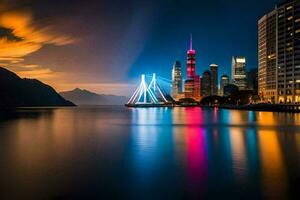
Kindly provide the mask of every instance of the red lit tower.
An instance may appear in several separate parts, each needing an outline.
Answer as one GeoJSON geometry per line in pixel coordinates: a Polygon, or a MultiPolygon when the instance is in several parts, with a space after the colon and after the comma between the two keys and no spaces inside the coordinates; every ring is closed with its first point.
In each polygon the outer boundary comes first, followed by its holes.
{"type": "Polygon", "coordinates": [[[190,46],[188,51],[187,52],[187,70],[186,68],[187,79],[185,82],[185,97],[188,98],[193,98],[194,100],[199,101],[201,96],[200,90],[201,92],[200,81],[200,76],[198,75],[196,75],[196,52],[197,51],[193,50],[192,43],[192,37],[191,35],[190,42],[190,46]]]}
{"type": "Polygon", "coordinates": [[[193,50],[192,43],[192,37],[191,35],[190,42],[190,47],[188,51],[187,52],[187,79],[194,79],[196,75],[196,71],[195,67],[196,63],[196,57],[195,59],[196,53],[196,52],[197,51],[193,50]]]}

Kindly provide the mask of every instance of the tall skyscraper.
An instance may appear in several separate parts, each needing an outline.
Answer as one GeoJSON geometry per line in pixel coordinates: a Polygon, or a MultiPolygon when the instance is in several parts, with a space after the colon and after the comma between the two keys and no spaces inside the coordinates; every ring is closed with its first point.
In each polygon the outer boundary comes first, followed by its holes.
{"type": "Polygon", "coordinates": [[[223,75],[221,76],[220,87],[220,96],[224,96],[224,88],[225,86],[229,85],[230,81],[229,76],[225,75],[223,75]]]}
{"type": "Polygon", "coordinates": [[[214,64],[212,64],[210,65],[211,77],[211,95],[218,95],[218,65],[214,64]]]}
{"type": "Polygon", "coordinates": [[[201,97],[201,89],[200,76],[198,75],[196,75],[196,52],[193,48],[192,43],[192,36],[190,39],[190,47],[188,51],[187,52],[187,65],[186,70],[187,78],[185,82],[185,87],[184,85],[185,90],[184,93],[186,98],[192,98],[197,101],[199,101],[201,97]]]}
{"type": "Polygon", "coordinates": [[[261,18],[258,23],[258,43],[259,53],[258,51],[259,69],[258,73],[259,85],[258,92],[261,98],[265,101],[271,102],[275,103],[277,94],[276,85],[277,81],[276,66],[276,57],[277,59],[276,50],[276,18],[277,14],[275,10],[274,10],[261,18]]]}
{"type": "Polygon", "coordinates": [[[172,71],[172,95],[175,100],[177,100],[180,96],[182,92],[182,78],[181,63],[178,61],[176,61],[173,66],[172,71]]]}
{"type": "Polygon", "coordinates": [[[258,51],[259,57],[259,78],[258,82],[259,88],[259,94],[264,101],[269,101],[277,103],[300,103],[300,0],[290,0],[276,6],[275,10],[267,14],[260,19],[258,23],[259,47],[258,51]]]}
{"type": "Polygon", "coordinates": [[[194,79],[196,75],[196,52],[197,51],[193,50],[192,41],[192,37],[191,35],[190,42],[190,46],[188,51],[187,52],[187,65],[186,69],[187,71],[186,70],[187,79],[194,79]]]}
{"type": "Polygon", "coordinates": [[[204,71],[201,79],[201,92],[202,96],[210,96],[211,94],[211,74],[209,70],[205,70],[207,71],[204,71]]]}
{"type": "Polygon", "coordinates": [[[300,103],[300,0],[295,0],[287,3],[284,3],[277,6],[277,68],[278,102],[281,103],[300,103]]]}
{"type": "Polygon", "coordinates": [[[247,88],[246,75],[246,58],[244,57],[232,57],[232,76],[231,78],[234,85],[238,86],[239,90],[244,90],[247,88]]]}

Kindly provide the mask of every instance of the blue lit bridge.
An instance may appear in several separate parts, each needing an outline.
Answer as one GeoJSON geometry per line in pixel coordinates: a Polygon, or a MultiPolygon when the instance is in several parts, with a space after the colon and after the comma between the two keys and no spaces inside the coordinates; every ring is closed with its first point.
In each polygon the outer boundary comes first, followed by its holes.
{"type": "Polygon", "coordinates": [[[141,106],[146,105],[144,106],[155,105],[164,105],[172,103],[173,100],[170,94],[171,94],[171,80],[161,77],[157,77],[156,74],[150,75],[146,75],[142,74],[141,77],[140,83],[139,85],[131,97],[126,105],[129,106],[141,106]]]}

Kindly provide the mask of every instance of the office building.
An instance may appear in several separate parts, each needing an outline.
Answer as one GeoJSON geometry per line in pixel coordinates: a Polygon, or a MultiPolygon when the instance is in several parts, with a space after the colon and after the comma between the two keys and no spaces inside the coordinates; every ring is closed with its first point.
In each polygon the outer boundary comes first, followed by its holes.
{"type": "Polygon", "coordinates": [[[238,85],[239,90],[243,90],[247,89],[246,74],[246,58],[244,57],[232,57],[232,75],[231,77],[233,85],[234,83],[237,87],[238,85]]]}
{"type": "Polygon", "coordinates": [[[209,70],[205,70],[207,71],[204,71],[201,79],[201,93],[203,97],[208,96],[212,95],[211,94],[211,74],[209,70]]]}
{"type": "Polygon", "coordinates": [[[289,2],[278,5],[276,9],[277,11],[277,70],[278,103],[300,103],[300,2],[299,0],[289,1],[289,2]]]}
{"type": "Polygon", "coordinates": [[[258,73],[258,78],[259,82],[258,91],[259,95],[263,101],[267,102],[271,102],[275,103],[277,94],[276,86],[277,82],[276,65],[277,67],[276,60],[277,57],[276,52],[276,20],[277,12],[274,10],[261,18],[258,23],[258,60],[259,64],[258,73]]]}
{"type": "Polygon", "coordinates": [[[212,64],[210,65],[211,79],[211,95],[218,95],[218,65],[214,64],[212,64]]]}
{"type": "Polygon", "coordinates": [[[172,71],[172,95],[175,100],[179,100],[178,99],[182,93],[182,78],[181,63],[178,61],[176,61],[173,66],[172,71]]]}
{"type": "Polygon", "coordinates": [[[220,87],[220,96],[224,96],[224,87],[226,86],[230,83],[230,79],[229,76],[225,75],[223,75],[221,76],[220,87]]]}
{"type": "Polygon", "coordinates": [[[247,72],[247,86],[248,90],[252,90],[254,93],[255,94],[257,95],[258,89],[258,69],[256,68],[255,68],[251,69],[251,70],[247,72]]]}
{"type": "Polygon", "coordinates": [[[258,76],[259,94],[262,100],[277,103],[300,103],[300,0],[293,0],[291,1],[287,1],[281,4],[277,5],[275,9],[261,18],[258,23],[259,48],[258,49],[259,59],[258,76]]]}

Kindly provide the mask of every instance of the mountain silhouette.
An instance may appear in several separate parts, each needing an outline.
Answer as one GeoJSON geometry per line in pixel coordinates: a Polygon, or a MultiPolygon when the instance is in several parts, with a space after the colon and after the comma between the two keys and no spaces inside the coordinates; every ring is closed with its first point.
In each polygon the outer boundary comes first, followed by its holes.
{"type": "Polygon", "coordinates": [[[77,88],[71,91],[61,92],[60,95],[64,97],[64,98],[73,102],[77,105],[124,105],[127,101],[128,100],[127,97],[123,96],[110,95],[100,94],[94,93],[87,90],[77,88]]]}
{"type": "Polygon", "coordinates": [[[34,79],[21,78],[14,73],[4,68],[0,67],[0,107],[13,107],[36,106],[75,106],[72,102],[66,100],[62,97],[50,86],[45,84],[38,80],[34,79]]]}

